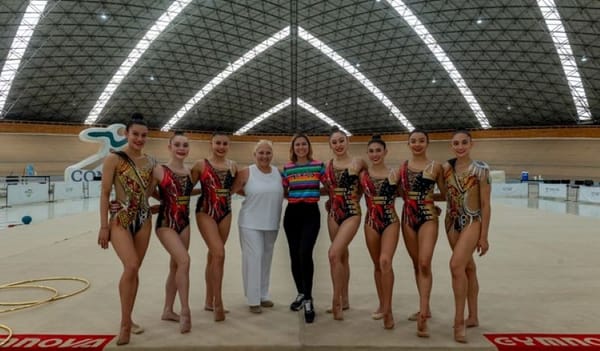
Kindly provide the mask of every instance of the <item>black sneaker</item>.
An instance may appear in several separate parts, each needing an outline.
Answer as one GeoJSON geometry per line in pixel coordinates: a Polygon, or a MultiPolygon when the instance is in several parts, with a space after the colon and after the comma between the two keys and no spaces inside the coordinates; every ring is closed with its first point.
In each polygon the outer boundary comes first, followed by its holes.
{"type": "Polygon", "coordinates": [[[308,323],[313,323],[313,322],[315,318],[315,313],[313,304],[312,299],[308,299],[304,301],[304,310],[305,322],[308,323]]]}
{"type": "Polygon", "coordinates": [[[290,305],[290,309],[293,311],[299,311],[302,307],[304,300],[304,295],[302,294],[298,294],[296,298],[290,305]]]}

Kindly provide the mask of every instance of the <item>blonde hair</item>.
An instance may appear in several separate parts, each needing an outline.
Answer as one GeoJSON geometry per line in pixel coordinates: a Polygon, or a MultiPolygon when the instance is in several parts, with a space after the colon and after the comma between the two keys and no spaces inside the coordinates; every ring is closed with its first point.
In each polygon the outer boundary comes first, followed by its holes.
{"type": "Polygon", "coordinates": [[[253,152],[255,153],[258,149],[261,146],[266,145],[273,150],[273,145],[272,141],[264,139],[262,139],[258,141],[254,147],[253,152]]]}

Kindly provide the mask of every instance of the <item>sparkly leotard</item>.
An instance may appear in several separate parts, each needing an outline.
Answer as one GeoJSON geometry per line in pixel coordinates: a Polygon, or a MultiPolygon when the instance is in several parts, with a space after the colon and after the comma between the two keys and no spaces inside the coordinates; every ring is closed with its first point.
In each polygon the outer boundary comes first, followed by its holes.
{"type": "Polygon", "coordinates": [[[201,212],[206,213],[219,223],[231,212],[231,194],[230,190],[234,180],[235,176],[230,169],[222,170],[214,168],[207,159],[204,160],[205,166],[203,171],[200,175],[200,179],[202,190],[202,195],[198,199],[195,213],[201,212]]]}
{"type": "Polygon", "coordinates": [[[393,223],[398,222],[398,217],[395,208],[395,202],[397,191],[397,185],[395,181],[390,181],[389,177],[383,178],[376,178],[369,175],[368,171],[362,171],[360,177],[360,182],[364,193],[367,206],[367,213],[365,217],[365,224],[377,231],[381,235],[387,227],[393,223]]]}
{"type": "Polygon", "coordinates": [[[152,157],[145,155],[146,162],[144,166],[138,167],[132,159],[123,151],[116,151],[115,154],[119,156],[119,162],[115,171],[115,190],[118,196],[115,201],[120,203],[120,209],[114,213],[111,214],[111,218],[116,217],[119,224],[134,236],[142,227],[145,222],[151,218],[150,208],[148,201],[150,186],[152,179],[152,173],[156,162],[152,157]],[[119,198],[119,194],[124,194],[123,198],[119,198]]]}
{"type": "Polygon", "coordinates": [[[329,216],[333,218],[339,225],[346,219],[352,216],[361,216],[361,210],[359,202],[361,195],[359,187],[359,176],[356,174],[350,174],[348,169],[338,169],[333,167],[333,160],[331,160],[327,167],[324,175],[323,182],[328,190],[329,194],[329,216]]]}
{"type": "Polygon", "coordinates": [[[434,173],[433,175],[434,164],[433,160],[423,171],[418,172],[412,171],[408,166],[408,161],[405,162],[400,172],[403,192],[403,199],[404,201],[402,213],[402,221],[416,232],[425,222],[438,219],[438,212],[434,203],[434,192],[436,181],[434,173]]]}
{"type": "Polygon", "coordinates": [[[469,225],[475,221],[481,221],[480,184],[482,181],[486,181],[489,174],[489,167],[485,162],[479,161],[473,161],[466,171],[459,174],[455,170],[456,159],[452,159],[448,161],[450,167],[445,168],[444,175],[447,188],[447,206],[445,224],[447,233],[453,230],[460,233],[469,225]]]}
{"type": "Polygon", "coordinates": [[[163,165],[164,174],[162,180],[158,185],[161,202],[156,226],[156,230],[164,227],[174,229],[179,235],[189,224],[189,206],[190,198],[193,186],[191,179],[189,175],[180,175],[175,173],[168,167],[163,165]]]}

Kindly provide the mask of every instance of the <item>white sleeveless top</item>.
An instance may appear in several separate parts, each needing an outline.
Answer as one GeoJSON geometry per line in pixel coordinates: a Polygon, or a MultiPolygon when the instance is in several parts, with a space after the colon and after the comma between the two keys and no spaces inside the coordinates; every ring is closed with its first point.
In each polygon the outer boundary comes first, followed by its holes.
{"type": "Polygon", "coordinates": [[[242,203],[238,219],[239,226],[251,229],[262,230],[278,230],[279,228],[282,209],[283,197],[284,192],[280,173],[276,167],[271,166],[271,173],[266,174],[259,170],[256,165],[250,165],[248,179],[244,187],[245,197],[242,203]]]}

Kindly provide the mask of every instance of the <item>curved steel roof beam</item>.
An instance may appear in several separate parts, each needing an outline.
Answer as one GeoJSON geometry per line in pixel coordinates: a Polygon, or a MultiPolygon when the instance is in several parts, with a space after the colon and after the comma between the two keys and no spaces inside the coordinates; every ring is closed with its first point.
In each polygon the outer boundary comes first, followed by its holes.
{"type": "Polygon", "coordinates": [[[302,107],[303,108],[313,114],[326,123],[331,126],[336,126],[348,136],[349,136],[353,135],[347,130],[339,124],[329,117],[311,105],[303,101],[302,99],[298,98],[297,101],[298,106],[302,107]]]}
{"type": "MultiPolygon", "coordinates": [[[[267,111],[262,114],[258,116],[238,130],[233,135],[242,135],[246,133],[255,126],[265,120],[272,115],[287,107],[291,104],[291,98],[288,98],[281,103],[273,107],[267,111]]],[[[336,126],[350,137],[351,133],[339,124],[329,117],[311,105],[298,98],[297,101],[298,106],[303,108],[325,122],[326,123],[331,126],[336,126]]]]}
{"type": "Polygon", "coordinates": [[[291,98],[289,98],[274,106],[270,109],[255,118],[232,134],[237,135],[242,135],[246,133],[255,126],[263,121],[272,115],[287,107],[291,104],[291,98]]]}
{"type": "Polygon", "coordinates": [[[540,9],[553,42],[560,59],[561,64],[567,80],[578,117],[580,121],[590,121],[592,118],[582,80],[579,73],[576,61],[571,48],[568,37],[562,22],[558,9],[555,4],[554,0],[536,0],[540,9]]]}
{"type": "Polygon", "coordinates": [[[386,0],[392,7],[410,26],[417,34],[426,45],[446,71],[463,96],[478,120],[481,127],[485,129],[492,128],[486,116],[474,95],[467,85],[461,75],[443,49],[437,42],[420,20],[419,20],[402,0],[386,0]]]}
{"type": "MultiPolygon", "coordinates": [[[[288,26],[261,43],[249,51],[243,56],[231,64],[209,82],[176,113],[161,129],[163,131],[168,131],[189,111],[209,93],[224,80],[258,55],[290,35],[290,27],[288,26]]],[[[411,131],[415,128],[387,96],[356,68],[348,61],[320,40],[301,27],[298,27],[298,36],[309,43],[323,54],[330,58],[356,79],[384,105],[402,124],[407,129],[411,131]]]]}
{"type": "Polygon", "coordinates": [[[94,124],[99,118],[104,108],[116,90],[125,78],[129,72],[154,41],[171,23],[193,0],[175,0],[169,7],[149,29],[121,65],[108,84],[102,93],[86,119],[84,124],[94,124]]]}
{"type": "Polygon", "coordinates": [[[401,123],[404,127],[410,131],[415,129],[411,123],[393,103],[385,94],[366,77],[353,65],[320,40],[301,27],[298,27],[298,36],[305,40],[335,62],[356,79],[380,101],[401,123]]]}
{"type": "Polygon", "coordinates": [[[290,27],[288,26],[273,35],[253,48],[226,68],[211,80],[186,103],[161,129],[161,131],[168,131],[189,111],[200,101],[224,80],[254,58],[274,45],[289,36],[290,32],[290,27]]]}
{"type": "Polygon", "coordinates": [[[48,1],[38,1],[32,0],[27,7],[16,33],[10,48],[0,76],[0,119],[2,119],[7,111],[4,111],[4,107],[13,82],[16,76],[24,54],[28,46],[29,42],[42,15],[48,1]]]}

